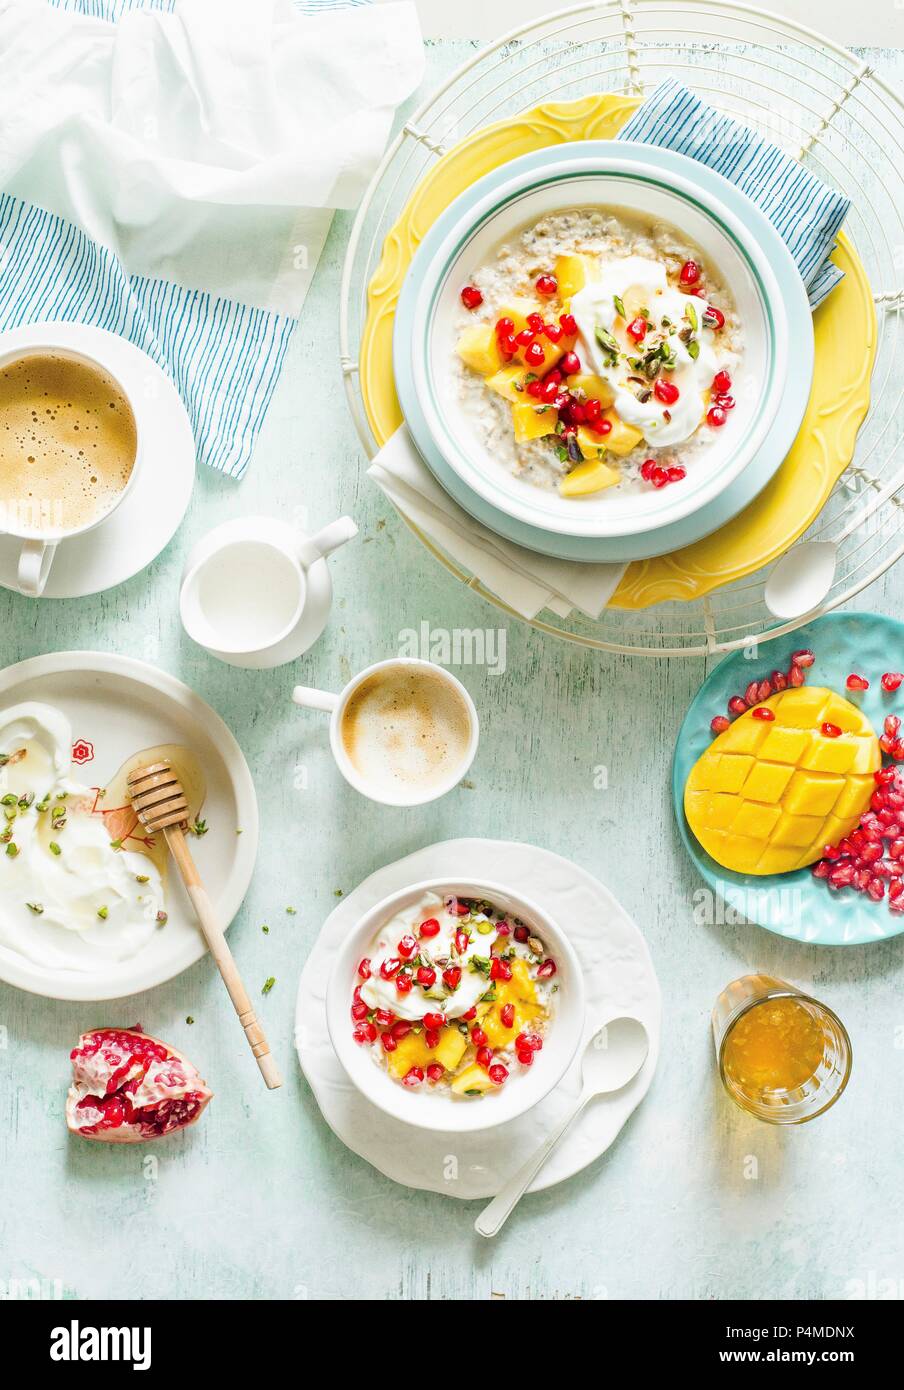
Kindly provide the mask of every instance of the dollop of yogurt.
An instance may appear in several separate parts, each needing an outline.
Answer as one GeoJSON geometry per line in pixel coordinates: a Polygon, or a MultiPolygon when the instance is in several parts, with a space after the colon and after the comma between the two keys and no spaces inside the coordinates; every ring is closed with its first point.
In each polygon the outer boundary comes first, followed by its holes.
{"type": "Polygon", "coordinates": [[[722,364],[714,346],[714,331],[701,325],[706,301],[684,294],[668,282],[665,265],[647,257],[634,255],[601,264],[600,279],[586,284],[571,300],[571,312],[577,323],[581,345],[579,355],[611,388],[614,395],[613,405],[620,419],[642,431],[648,445],[667,448],[688,440],[702,423],[711,382],[722,364]],[[636,365],[660,340],[666,342],[674,367],[659,374],[679,390],[678,400],[666,405],[658,399],[652,389],[654,384],[636,365]],[[628,323],[642,313],[652,326],[641,343],[634,342],[626,331],[628,323]],[[606,349],[606,336],[617,345],[618,353],[606,349]],[[626,312],[622,316],[615,300],[619,299],[626,312]]]}
{"type": "Polygon", "coordinates": [[[440,1012],[450,1019],[459,1017],[470,1010],[491,987],[485,971],[476,966],[488,957],[495,933],[491,925],[484,936],[480,930],[480,923],[492,921],[483,912],[473,912],[466,928],[470,940],[464,952],[456,948],[455,937],[462,920],[453,907],[435,894],[427,893],[415,905],[405,908],[382,926],[369,954],[371,977],[360,986],[360,996],[371,1009],[388,1009],[398,1018],[419,1022],[429,1012],[440,1012]],[[399,958],[398,944],[406,936],[412,936],[419,945],[411,961],[402,960],[405,967],[418,961],[436,970],[436,981],[428,990],[415,983],[406,995],[398,991],[394,976],[386,980],[379,969],[384,962],[399,958]],[[461,981],[453,991],[444,987],[442,972],[449,967],[461,969],[461,981]],[[420,924],[431,919],[439,922],[440,932],[428,938],[420,937],[420,924]]]}
{"type": "Polygon", "coordinates": [[[0,712],[0,944],[40,966],[88,971],[104,963],[120,962],[138,953],[156,932],[165,896],[159,871],[146,855],[113,847],[102,815],[94,811],[95,792],[71,777],[72,728],[60,710],[31,701],[0,712]]]}

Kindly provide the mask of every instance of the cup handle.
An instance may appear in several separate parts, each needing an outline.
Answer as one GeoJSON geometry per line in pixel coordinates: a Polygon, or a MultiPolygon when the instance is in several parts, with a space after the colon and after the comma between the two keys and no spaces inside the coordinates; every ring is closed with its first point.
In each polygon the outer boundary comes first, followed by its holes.
{"type": "Polygon", "coordinates": [[[339,695],[309,687],[298,686],[293,689],[292,699],[297,705],[323,711],[332,714],[339,705],[339,695]]]}
{"type": "Polygon", "coordinates": [[[17,586],[20,593],[27,596],[40,596],[45,588],[56,549],[56,544],[35,540],[26,540],[22,546],[19,559],[17,579],[17,586]]]}
{"type": "Polygon", "coordinates": [[[352,539],[358,535],[358,528],[351,517],[344,516],[324,528],[304,542],[300,548],[300,557],[304,565],[309,565],[319,559],[324,559],[352,539]]]}

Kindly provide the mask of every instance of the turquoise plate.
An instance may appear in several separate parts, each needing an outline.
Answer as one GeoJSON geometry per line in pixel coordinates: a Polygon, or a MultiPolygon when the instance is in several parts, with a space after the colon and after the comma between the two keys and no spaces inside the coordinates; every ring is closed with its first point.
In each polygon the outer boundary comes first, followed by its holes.
{"type": "Polygon", "coordinates": [[[507,163],[482,178],[450,204],[424,236],[406,276],[394,319],[393,362],[396,390],[405,420],[417,447],[434,476],[457,503],[484,526],[507,539],[539,553],[591,563],[632,561],[679,550],[720,528],[746,507],[770,481],[791,448],[806,408],[812,382],[814,350],[812,316],[797,268],[784,242],[760,210],[728,180],[699,163],[666,150],[625,142],[621,147],[611,141],[583,141],[542,149],[507,163]],[[799,346],[791,359],[778,412],[764,443],[737,479],[706,505],[675,522],[650,532],[614,537],[584,537],[546,530],[515,518],[475,493],[445,459],[429,428],[415,388],[413,365],[414,356],[428,351],[429,325],[420,322],[415,309],[426,275],[435,276],[437,293],[446,276],[446,268],[434,266],[437,250],[470,208],[517,176],[539,170],[553,174],[558,165],[596,154],[610,163],[620,147],[627,158],[649,157],[651,175],[673,172],[686,176],[690,165],[701,199],[709,191],[751,229],[777,280],[789,316],[792,340],[799,346]]]}
{"type": "Polygon", "coordinates": [[[680,833],[691,858],[708,885],[740,916],[782,936],[807,943],[832,946],[859,945],[893,937],[904,931],[904,914],[890,913],[887,899],[877,903],[851,889],[832,891],[807,868],[783,875],[755,876],[734,873],[721,867],[703,850],[688,826],[683,807],[684,790],[691,768],[713,739],[709,724],[714,715],[725,712],[728,699],[746,688],[753,678],[765,679],[773,669],[788,670],[793,650],[811,648],[817,660],[807,673],[808,683],[832,688],[862,708],[880,735],[885,715],[894,713],[904,717],[904,686],[895,694],[884,693],[879,679],[886,670],[904,670],[904,623],[868,613],[832,613],[786,637],[763,645],[757,659],[749,660],[742,649],[722,661],[704,683],[693,702],[679,732],[673,763],[672,794],[680,833]],[[868,692],[848,692],[844,681],[854,671],[871,681],[868,692]]]}

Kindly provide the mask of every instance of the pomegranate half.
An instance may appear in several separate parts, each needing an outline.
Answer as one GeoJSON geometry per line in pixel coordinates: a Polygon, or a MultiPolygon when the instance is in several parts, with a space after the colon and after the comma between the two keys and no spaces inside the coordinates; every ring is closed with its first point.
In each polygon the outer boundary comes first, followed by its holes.
{"type": "Polygon", "coordinates": [[[83,1034],[71,1054],[74,1078],[65,1104],[68,1130],[84,1138],[110,1142],[143,1142],[158,1138],[195,1124],[213,1095],[193,1065],[179,1051],[136,1028],[99,1028],[83,1034]]]}

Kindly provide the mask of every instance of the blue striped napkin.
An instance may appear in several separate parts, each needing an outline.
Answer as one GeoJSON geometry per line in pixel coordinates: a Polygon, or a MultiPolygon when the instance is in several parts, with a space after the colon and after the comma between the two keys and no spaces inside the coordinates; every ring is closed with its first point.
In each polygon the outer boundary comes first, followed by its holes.
{"type": "Polygon", "coordinates": [[[189,409],[199,460],[237,479],[245,472],[336,207],[355,206],[380,157],[395,106],[413,90],[422,76],[423,50],[413,8],[373,6],[365,0],[273,0],[266,13],[285,26],[303,25],[289,49],[279,47],[252,0],[245,11],[232,0],[228,24],[219,0],[51,0],[51,8],[14,1],[0,9],[8,66],[7,103],[11,103],[16,43],[33,62],[37,86],[32,113],[10,122],[0,148],[6,174],[0,205],[0,331],[43,319],[79,320],[126,337],[166,370],[189,409]],[[308,149],[278,138],[286,109],[277,102],[297,82],[307,84],[305,98],[333,122],[329,146],[312,136],[308,149]],[[121,25],[145,22],[132,11],[145,11],[147,25],[179,19],[162,42],[152,29],[130,30],[128,48],[109,62],[110,46],[121,25]],[[192,44],[205,45],[204,60],[219,61],[227,110],[205,88],[206,67],[192,63],[192,44]],[[247,54],[242,26],[251,22],[262,36],[245,69],[231,67],[235,53],[247,54]],[[169,85],[162,116],[144,117],[160,71],[169,85]],[[104,170],[105,154],[134,148],[134,165],[104,170]],[[241,138],[270,128],[250,165],[241,138]],[[248,100],[244,129],[227,107],[248,100]],[[157,71],[142,60],[153,42],[157,71]],[[125,223],[118,220],[119,206],[131,198],[125,223]],[[199,129],[208,144],[196,154],[199,129]],[[64,90],[57,110],[57,72],[64,90]],[[329,39],[341,31],[342,51],[329,39]]]}
{"type": "Polygon", "coordinates": [[[774,225],[786,243],[800,271],[812,308],[816,308],[842,279],[844,274],[828,259],[849,208],[850,200],[832,189],[775,144],[714,109],[673,78],[665,80],[619,132],[618,138],[662,146],[697,160],[725,176],[749,197],[774,225]]]}

